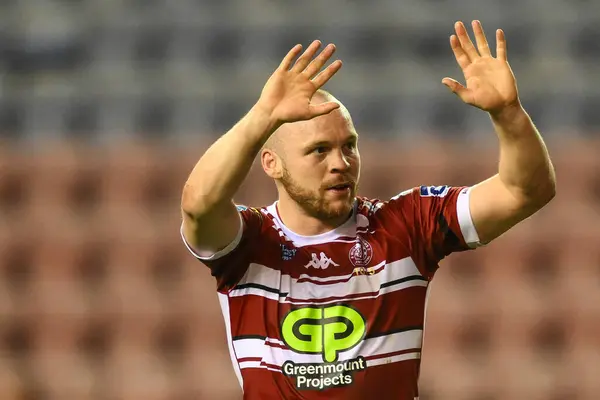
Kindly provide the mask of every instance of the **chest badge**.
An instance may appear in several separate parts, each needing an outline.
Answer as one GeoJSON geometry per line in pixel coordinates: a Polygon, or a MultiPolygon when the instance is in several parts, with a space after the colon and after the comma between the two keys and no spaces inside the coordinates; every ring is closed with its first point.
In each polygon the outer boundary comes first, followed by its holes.
{"type": "Polygon", "coordinates": [[[349,252],[349,259],[352,264],[356,267],[365,267],[369,264],[371,260],[373,255],[373,251],[372,247],[369,242],[359,237],[355,243],[351,248],[349,252]]]}

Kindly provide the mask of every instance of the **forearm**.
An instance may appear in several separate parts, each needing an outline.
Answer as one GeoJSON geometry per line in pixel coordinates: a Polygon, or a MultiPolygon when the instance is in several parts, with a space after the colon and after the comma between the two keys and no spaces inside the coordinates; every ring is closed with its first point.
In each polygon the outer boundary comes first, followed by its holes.
{"type": "Polygon", "coordinates": [[[207,150],[194,167],[185,184],[182,197],[182,208],[184,212],[198,217],[209,212],[222,205],[229,204],[246,177],[256,156],[263,145],[276,128],[266,112],[262,112],[258,107],[253,107],[235,126],[219,139],[207,150]]]}
{"type": "Polygon", "coordinates": [[[529,116],[522,107],[516,106],[500,114],[490,116],[499,139],[500,147],[499,178],[507,189],[518,199],[530,204],[544,204],[554,196],[555,190],[555,173],[545,143],[529,116]]]}

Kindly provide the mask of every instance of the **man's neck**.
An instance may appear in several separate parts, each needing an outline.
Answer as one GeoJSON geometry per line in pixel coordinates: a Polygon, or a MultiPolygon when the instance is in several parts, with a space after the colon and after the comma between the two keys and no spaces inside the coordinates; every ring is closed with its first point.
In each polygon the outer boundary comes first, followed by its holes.
{"type": "Polygon", "coordinates": [[[325,233],[333,230],[344,224],[350,216],[350,214],[328,220],[324,220],[308,215],[298,204],[293,201],[285,199],[280,199],[276,205],[279,217],[285,226],[293,232],[302,236],[313,236],[325,233]]]}

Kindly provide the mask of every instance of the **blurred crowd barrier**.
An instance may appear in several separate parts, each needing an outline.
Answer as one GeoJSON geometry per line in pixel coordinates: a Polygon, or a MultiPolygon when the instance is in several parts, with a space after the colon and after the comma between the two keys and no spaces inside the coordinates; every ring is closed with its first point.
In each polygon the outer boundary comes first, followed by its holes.
{"type": "MultiPolygon", "coordinates": [[[[206,139],[189,142],[185,147],[133,142],[103,147],[84,146],[63,141],[36,146],[0,145],[0,399],[74,399],[172,400],[191,399],[230,400],[242,398],[228,355],[222,318],[213,281],[205,267],[188,255],[180,239],[180,193],[187,174],[210,143],[206,139]]],[[[548,207],[485,248],[448,257],[436,275],[428,308],[421,381],[422,400],[595,400],[600,390],[600,140],[552,141],[550,149],[558,174],[558,195],[548,207]]],[[[493,174],[497,169],[498,147],[469,147],[467,143],[423,137],[419,142],[374,141],[362,136],[360,146],[363,162],[361,194],[387,199],[404,189],[421,184],[471,185],[493,174]]],[[[256,164],[236,200],[241,203],[264,206],[275,200],[275,189],[256,164]]]]}
{"type": "Polygon", "coordinates": [[[545,133],[587,135],[600,129],[600,94],[595,83],[600,75],[600,2],[593,0],[506,0],[498,2],[475,0],[304,0],[300,2],[264,0],[5,0],[0,2],[0,133],[31,142],[46,137],[67,139],[74,137],[106,142],[123,136],[188,140],[197,131],[221,132],[229,127],[256,99],[265,81],[288,51],[298,42],[306,46],[314,39],[338,45],[335,57],[344,61],[344,68],[328,83],[328,89],[343,101],[360,125],[385,136],[411,135],[422,131],[440,131],[460,137],[476,137],[490,122],[480,113],[470,111],[440,83],[444,75],[463,79],[448,42],[455,21],[481,20],[493,49],[495,29],[504,29],[508,43],[508,58],[517,77],[523,102],[545,133]]]}

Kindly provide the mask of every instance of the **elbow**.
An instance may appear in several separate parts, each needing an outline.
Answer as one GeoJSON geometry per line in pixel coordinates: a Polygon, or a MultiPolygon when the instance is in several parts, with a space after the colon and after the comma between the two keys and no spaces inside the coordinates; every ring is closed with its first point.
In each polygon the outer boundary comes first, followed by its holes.
{"type": "Polygon", "coordinates": [[[524,208],[530,209],[534,212],[544,207],[553,200],[556,195],[556,183],[555,179],[550,179],[543,184],[538,186],[535,190],[529,193],[525,198],[523,202],[524,204],[524,208]]]}
{"type": "Polygon", "coordinates": [[[218,195],[217,191],[210,192],[186,183],[182,191],[180,208],[182,212],[186,217],[197,221],[214,214],[222,212],[226,206],[233,204],[233,200],[224,200],[218,195]]]}
{"type": "Polygon", "coordinates": [[[205,213],[208,208],[207,201],[207,196],[202,195],[202,192],[188,183],[187,182],[184,186],[181,197],[181,209],[183,213],[192,218],[197,218],[204,213],[205,213]]]}
{"type": "Polygon", "coordinates": [[[544,201],[544,205],[549,203],[556,195],[556,173],[554,167],[551,162],[549,162],[550,166],[547,180],[544,186],[543,197],[544,201]]]}
{"type": "Polygon", "coordinates": [[[547,193],[545,193],[545,204],[549,203],[556,195],[556,182],[554,179],[547,190],[547,193]]]}
{"type": "Polygon", "coordinates": [[[535,197],[531,203],[531,207],[536,211],[540,210],[541,209],[550,203],[554,197],[555,197],[556,193],[555,189],[547,189],[542,192],[535,197]]]}
{"type": "Polygon", "coordinates": [[[538,198],[540,203],[544,206],[550,202],[556,195],[556,177],[553,169],[550,174],[550,175],[544,184],[540,186],[538,198]]]}
{"type": "Polygon", "coordinates": [[[531,178],[528,189],[524,191],[527,195],[528,202],[533,209],[538,210],[545,206],[553,200],[556,195],[556,173],[552,162],[548,159],[543,168],[539,168],[531,178]]]}

